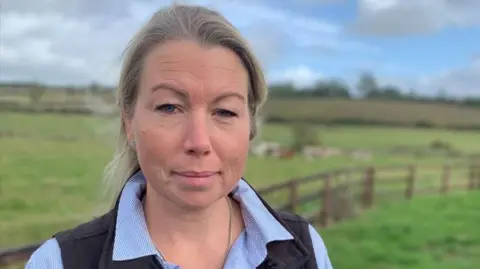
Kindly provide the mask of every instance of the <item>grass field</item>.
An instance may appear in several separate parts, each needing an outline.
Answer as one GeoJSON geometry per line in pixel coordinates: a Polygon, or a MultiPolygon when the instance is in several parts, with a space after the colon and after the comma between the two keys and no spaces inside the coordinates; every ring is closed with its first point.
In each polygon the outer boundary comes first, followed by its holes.
{"type": "MultiPolygon", "coordinates": [[[[14,246],[42,240],[48,238],[55,232],[90,218],[93,211],[105,202],[99,198],[100,190],[100,178],[104,166],[112,155],[116,123],[110,118],[75,116],[21,114],[17,113],[0,113],[0,205],[0,248],[14,246]]],[[[457,149],[471,153],[480,151],[480,132],[366,127],[345,127],[318,127],[320,139],[324,145],[333,147],[374,149],[379,151],[399,146],[412,148],[427,147],[434,138],[449,142],[457,149]]],[[[265,186],[295,177],[305,176],[321,171],[352,166],[383,165],[440,163],[450,161],[441,156],[413,157],[401,155],[395,156],[379,153],[370,160],[354,160],[343,156],[308,162],[300,157],[289,160],[250,158],[245,177],[256,187],[265,186]]],[[[268,125],[260,131],[263,138],[289,144],[292,138],[287,127],[280,125],[268,125]]],[[[337,268],[351,268],[338,265],[337,268]]],[[[335,241],[332,234],[329,240],[335,241]]]]}
{"type": "Polygon", "coordinates": [[[446,197],[429,197],[415,198],[414,200],[381,206],[364,214],[360,218],[353,221],[341,223],[320,232],[329,250],[329,254],[335,268],[401,269],[405,268],[414,269],[476,269],[480,263],[480,235],[479,231],[480,215],[480,192],[472,192],[467,194],[459,194],[446,197]]]}

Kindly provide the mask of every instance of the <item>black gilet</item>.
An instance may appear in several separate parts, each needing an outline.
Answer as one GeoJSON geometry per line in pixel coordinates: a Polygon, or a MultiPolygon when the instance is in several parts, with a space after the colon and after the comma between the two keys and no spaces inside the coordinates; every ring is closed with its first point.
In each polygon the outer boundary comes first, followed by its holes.
{"type": "MultiPolygon", "coordinates": [[[[113,261],[112,256],[117,212],[119,199],[117,199],[116,203],[112,210],[102,216],[80,225],[70,230],[63,231],[54,235],[60,246],[64,269],[134,269],[138,268],[147,269],[164,269],[153,255],[125,261],[113,261]]],[[[257,193],[257,195],[271,214],[293,235],[294,240],[270,242],[267,246],[267,257],[257,269],[317,269],[316,260],[309,231],[309,224],[303,217],[287,212],[273,210],[257,193]]]]}

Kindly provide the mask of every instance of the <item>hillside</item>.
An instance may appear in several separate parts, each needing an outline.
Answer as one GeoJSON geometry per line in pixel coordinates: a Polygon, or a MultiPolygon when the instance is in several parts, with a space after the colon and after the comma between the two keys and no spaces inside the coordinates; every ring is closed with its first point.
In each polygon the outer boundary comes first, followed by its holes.
{"type": "Polygon", "coordinates": [[[311,98],[309,99],[273,99],[268,101],[263,108],[262,112],[269,121],[278,122],[303,120],[315,123],[336,123],[398,125],[424,127],[480,128],[480,109],[466,107],[458,105],[434,103],[425,103],[401,101],[377,100],[319,99],[311,98]]]}

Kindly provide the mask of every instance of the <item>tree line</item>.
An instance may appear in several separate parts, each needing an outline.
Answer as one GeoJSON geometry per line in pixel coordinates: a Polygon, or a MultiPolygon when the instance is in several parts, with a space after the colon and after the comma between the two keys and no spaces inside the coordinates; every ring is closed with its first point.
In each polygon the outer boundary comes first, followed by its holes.
{"type": "Polygon", "coordinates": [[[356,84],[353,88],[343,81],[339,79],[325,79],[319,80],[312,86],[299,89],[294,87],[292,83],[277,83],[269,86],[269,96],[273,98],[312,98],[310,97],[325,98],[356,99],[387,100],[432,103],[440,103],[462,105],[476,107],[480,108],[480,84],[479,87],[479,97],[468,97],[460,98],[447,96],[445,89],[439,89],[436,95],[432,96],[428,96],[420,94],[413,89],[406,91],[402,90],[399,86],[391,84],[384,85],[380,85],[372,72],[363,72],[360,76],[356,84]]]}
{"type": "MultiPolygon", "coordinates": [[[[313,86],[299,89],[295,87],[292,83],[278,83],[269,85],[269,96],[272,98],[310,98],[314,97],[319,98],[356,99],[407,101],[412,102],[454,104],[480,108],[480,84],[479,87],[479,96],[473,97],[466,97],[460,98],[446,95],[445,89],[438,89],[437,94],[433,96],[429,96],[420,94],[413,89],[406,91],[394,84],[380,85],[372,72],[363,72],[360,76],[355,86],[351,87],[341,79],[330,78],[316,81],[313,86]]],[[[94,82],[86,86],[58,86],[54,87],[45,85],[38,83],[12,83],[4,82],[0,84],[0,88],[16,91],[20,88],[30,90],[31,94],[34,99],[40,99],[46,89],[61,90],[70,95],[87,90],[94,94],[101,92],[113,92],[113,88],[94,82]]]]}

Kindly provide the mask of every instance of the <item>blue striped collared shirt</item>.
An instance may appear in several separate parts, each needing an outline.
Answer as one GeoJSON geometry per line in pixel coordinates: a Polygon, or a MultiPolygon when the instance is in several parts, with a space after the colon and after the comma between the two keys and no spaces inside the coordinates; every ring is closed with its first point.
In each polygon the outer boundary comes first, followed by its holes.
{"type": "MultiPolygon", "coordinates": [[[[266,244],[273,241],[292,240],[293,236],[270,214],[255,193],[242,178],[233,192],[233,197],[241,205],[245,228],[232,246],[224,268],[229,269],[240,269],[255,268],[263,262],[267,254],[266,244]]],[[[140,195],[145,187],[145,179],[142,172],[137,172],[127,183],[120,197],[112,260],[127,260],[155,254],[164,269],[181,269],[176,265],[165,261],[152,242],[147,229],[140,195]]],[[[59,245],[54,238],[48,240],[34,252],[26,264],[26,269],[63,269],[62,260],[59,245]]],[[[314,228],[310,226],[310,232],[319,269],[332,269],[324,242],[314,228]]]]}

